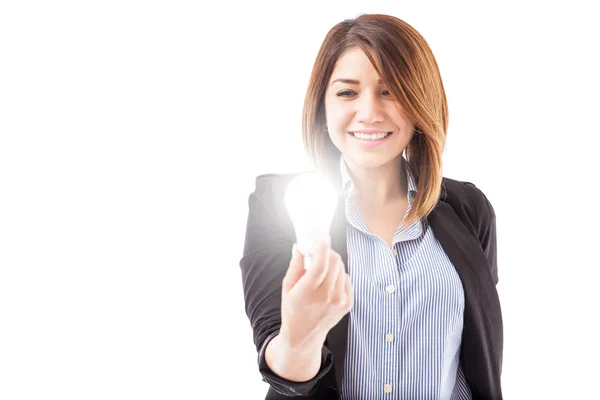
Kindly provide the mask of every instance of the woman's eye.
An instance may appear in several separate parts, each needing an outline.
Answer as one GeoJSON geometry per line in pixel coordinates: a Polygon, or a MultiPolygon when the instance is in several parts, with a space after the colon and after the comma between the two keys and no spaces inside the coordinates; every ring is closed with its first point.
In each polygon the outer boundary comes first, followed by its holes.
{"type": "Polygon", "coordinates": [[[346,97],[350,96],[355,93],[354,92],[349,90],[345,90],[345,91],[340,92],[336,95],[339,97],[346,97]]]}
{"type": "MultiPolygon", "coordinates": [[[[345,90],[338,93],[337,94],[338,97],[347,97],[357,94],[353,91],[349,90],[345,90]]],[[[381,94],[385,96],[388,97],[392,96],[388,90],[384,90],[381,94]]]]}

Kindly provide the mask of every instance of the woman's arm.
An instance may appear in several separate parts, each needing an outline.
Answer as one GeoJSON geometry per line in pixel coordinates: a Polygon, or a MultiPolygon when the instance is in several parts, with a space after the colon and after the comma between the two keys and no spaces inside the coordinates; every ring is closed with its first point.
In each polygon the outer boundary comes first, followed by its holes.
{"type": "Polygon", "coordinates": [[[290,348],[282,336],[279,334],[268,342],[265,353],[265,361],[270,370],[277,375],[290,381],[299,382],[306,382],[314,378],[319,371],[322,361],[322,353],[323,343],[319,342],[313,343],[304,348],[296,349],[290,348]]]}
{"type": "Polygon", "coordinates": [[[277,392],[288,396],[309,395],[316,391],[320,379],[330,371],[333,362],[331,352],[321,343],[295,353],[286,348],[284,340],[277,339],[281,324],[281,300],[282,282],[290,263],[292,247],[295,239],[293,227],[283,205],[283,197],[289,177],[277,175],[268,175],[257,178],[256,189],[249,197],[249,209],[243,257],[240,261],[246,313],[250,321],[253,332],[255,345],[259,354],[258,365],[264,381],[269,383],[277,392]]]}
{"type": "Polygon", "coordinates": [[[490,264],[492,276],[496,285],[498,282],[497,247],[496,226],[496,217],[495,212],[491,204],[483,192],[472,183],[468,182],[464,182],[467,193],[473,205],[473,213],[475,214],[473,219],[477,233],[478,238],[484,252],[490,264]]]}

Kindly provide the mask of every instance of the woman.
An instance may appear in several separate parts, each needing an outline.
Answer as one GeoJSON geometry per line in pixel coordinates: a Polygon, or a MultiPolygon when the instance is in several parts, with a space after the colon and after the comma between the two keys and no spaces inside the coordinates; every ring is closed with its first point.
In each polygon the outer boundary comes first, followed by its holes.
{"type": "Polygon", "coordinates": [[[330,179],[342,193],[331,230],[331,241],[323,243],[311,263],[311,268],[305,271],[301,254],[294,248],[295,232],[283,203],[284,192],[293,175],[264,175],[257,178],[255,191],[250,195],[246,240],[241,265],[246,308],[258,353],[259,372],[270,386],[266,399],[302,398],[314,399],[501,399],[502,319],[497,291],[496,234],[494,209],[483,193],[471,183],[442,178],[442,153],[445,142],[448,114],[444,88],[435,58],[423,37],[407,23],[387,15],[364,15],[339,23],[328,33],[316,58],[302,113],[304,145],[316,168],[330,179]]]}

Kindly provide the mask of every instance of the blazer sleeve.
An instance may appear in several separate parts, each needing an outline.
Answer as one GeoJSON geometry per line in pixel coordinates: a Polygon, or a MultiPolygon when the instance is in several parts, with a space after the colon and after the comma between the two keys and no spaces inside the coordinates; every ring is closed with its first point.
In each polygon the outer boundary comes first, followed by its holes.
{"type": "Polygon", "coordinates": [[[332,356],[327,347],[323,346],[321,368],[314,378],[306,382],[295,382],[287,380],[273,373],[267,366],[264,354],[267,344],[279,331],[281,324],[281,300],[282,282],[289,265],[295,234],[291,223],[283,205],[285,182],[280,176],[258,176],[255,190],[249,196],[249,208],[243,254],[240,263],[246,313],[250,321],[255,345],[258,353],[258,368],[264,380],[278,393],[288,396],[308,396],[315,392],[321,379],[332,367],[332,356]]]}
{"type": "Polygon", "coordinates": [[[472,183],[465,181],[465,187],[472,204],[473,218],[478,239],[487,258],[490,264],[492,277],[496,285],[499,280],[498,276],[497,253],[496,218],[494,208],[483,192],[472,183]]]}

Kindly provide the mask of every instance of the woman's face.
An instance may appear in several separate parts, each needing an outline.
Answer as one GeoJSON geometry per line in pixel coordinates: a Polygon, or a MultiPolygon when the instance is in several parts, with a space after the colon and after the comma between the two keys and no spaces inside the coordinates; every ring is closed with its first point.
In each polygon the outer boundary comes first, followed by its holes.
{"type": "Polygon", "coordinates": [[[335,66],[325,93],[325,107],[328,133],[333,143],[342,153],[346,162],[351,166],[362,168],[376,168],[397,160],[412,138],[414,124],[405,117],[402,107],[390,97],[390,93],[381,83],[378,74],[363,51],[358,48],[353,48],[342,54],[335,66]]]}

